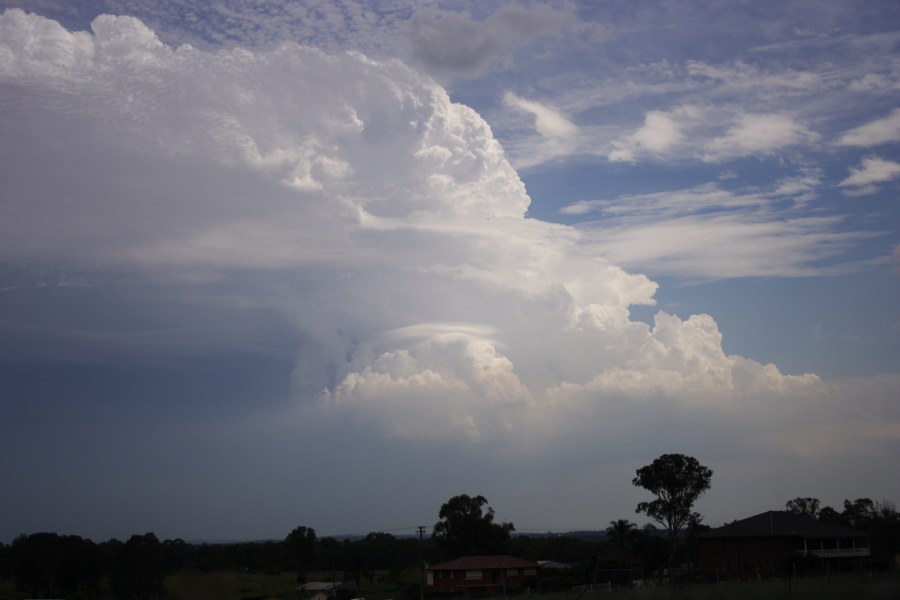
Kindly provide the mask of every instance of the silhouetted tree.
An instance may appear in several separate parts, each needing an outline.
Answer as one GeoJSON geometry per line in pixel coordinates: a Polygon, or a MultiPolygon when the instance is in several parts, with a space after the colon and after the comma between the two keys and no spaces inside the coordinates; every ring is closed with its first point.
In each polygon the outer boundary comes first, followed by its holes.
{"type": "Polygon", "coordinates": [[[638,530],[638,526],[629,520],[625,519],[611,520],[606,530],[607,536],[613,541],[619,549],[625,549],[631,542],[634,538],[638,530]]]}
{"type": "Polygon", "coordinates": [[[544,559],[557,561],[565,563],[583,563],[590,560],[596,553],[596,542],[569,535],[518,535],[511,538],[510,545],[510,552],[516,556],[529,560],[535,561],[544,559]]]}
{"type": "Polygon", "coordinates": [[[513,523],[494,524],[494,510],[488,504],[488,500],[482,495],[472,497],[464,494],[453,497],[441,506],[439,513],[440,521],[434,525],[433,537],[447,557],[452,557],[470,554],[499,554],[508,551],[511,533],[515,530],[513,523]]]}
{"type": "Polygon", "coordinates": [[[636,512],[646,514],[666,528],[673,553],[676,546],[678,532],[693,517],[692,508],[694,503],[710,486],[712,470],[700,464],[695,458],[679,454],[664,454],[650,464],[637,470],[633,485],[644,488],[656,495],[656,500],[638,503],[636,512]]]}
{"type": "Polygon", "coordinates": [[[174,572],[184,568],[188,562],[191,552],[191,545],[180,538],[173,539],[175,540],[167,539],[163,541],[163,546],[167,567],[174,572]]]}
{"type": "Polygon", "coordinates": [[[121,600],[146,600],[163,595],[164,591],[163,584],[166,566],[165,559],[165,550],[153,532],[142,535],[133,535],[122,546],[114,562],[110,578],[110,583],[116,597],[121,600]]]}
{"type": "Polygon", "coordinates": [[[786,502],[786,510],[794,514],[808,516],[814,519],[818,518],[820,503],[819,498],[805,497],[798,497],[786,502]]]}
{"type": "Polygon", "coordinates": [[[94,596],[101,577],[99,557],[96,545],[92,541],[76,536],[61,536],[55,533],[38,533],[30,535],[23,535],[16,538],[10,550],[11,557],[14,561],[14,573],[18,589],[36,597],[71,596],[78,594],[85,596],[94,596]]]}
{"type": "Polygon", "coordinates": [[[315,530],[309,527],[303,526],[298,526],[289,533],[284,540],[284,544],[293,562],[297,569],[297,579],[298,583],[305,582],[305,573],[313,559],[314,553],[316,548],[317,538],[315,530]]]}
{"type": "Polygon", "coordinates": [[[13,573],[13,560],[11,547],[4,544],[0,543],[0,578],[5,579],[9,578],[13,573]]]}
{"type": "Polygon", "coordinates": [[[37,598],[52,597],[59,593],[56,580],[58,571],[62,560],[62,545],[58,534],[42,532],[29,535],[20,535],[12,542],[12,552],[15,563],[15,579],[17,589],[37,598]]]}
{"type": "Polygon", "coordinates": [[[636,558],[641,570],[643,578],[647,578],[664,566],[669,554],[669,548],[663,537],[661,537],[654,526],[647,524],[636,536],[634,542],[634,550],[636,558]]]}
{"type": "Polygon", "coordinates": [[[838,525],[843,524],[843,520],[842,515],[831,506],[825,506],[820,509],[817,514],[817,518],[820,522],[838,525]]]}
{"type": "Polygon", "coordinates": [[[844,500],[842,518],[846,525],[856,528],[864,528],[877,515],[875,504],[870,498],[858,498],[851,503],[849,500],[844,500]]]}
{"type": "Polygon", "coordinates": [[[99,548],[90,540],[76,536],[65,536],[61,538],[62,544],[62,554],[56,580],[60,594],[67,597],[78,594],[83,597],[95,597],[102,577],[99,548]]]}

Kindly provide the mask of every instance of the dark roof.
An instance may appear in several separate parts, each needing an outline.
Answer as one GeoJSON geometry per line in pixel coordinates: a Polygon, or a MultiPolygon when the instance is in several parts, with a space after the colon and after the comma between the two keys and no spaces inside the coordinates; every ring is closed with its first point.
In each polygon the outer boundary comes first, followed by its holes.
{"type": "Polygon", "coordinates": [[[507,555],[488,555],[486,556],[463,556],[447,562],[429,566],[428,570],[457,570],[480,569],[539,568],[538,563],[533,562],[507,555]]]}
{"type": "Polygon", "coordinates": [[[300,590],[313,592],[320,591],[331,591],[337,589],[356,589],[344,583],[324,582],[307,582],[299,586],[300,590]]]}
{"type": "Polygon", "coordinates": [[[810,539],[856,538],[869,536],[867,533],[838,525],[817,521],[810,517],[785,511],[768,511],[700,534],[696,537],[710,539],[733,538],[786,537],[800,537],[810,539]]]}

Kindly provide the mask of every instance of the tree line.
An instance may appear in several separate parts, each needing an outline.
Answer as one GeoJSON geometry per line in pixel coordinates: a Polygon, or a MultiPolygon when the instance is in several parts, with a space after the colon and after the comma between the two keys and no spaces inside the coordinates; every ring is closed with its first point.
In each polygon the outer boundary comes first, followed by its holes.
{"type": "MultiPolygon", "coordinates": [[[[79,536],[38,533],[18,536],[9,546],[0,544],[0,578],[14,578],[17,588],[32,597],[94,598],[105,579],[117,599],[147,600],[162,595],[165,576],[181,571],[209,572],[234,571],[276,573],[295,572],[298,584],[307,580],[309,573],[329,573],[331,580],[353,583],[347,597],[354,597],[366,585],[397,583],[395,596],[417,597],[419,588],[403,590],[398,586],[409,585],[410,573],[420,572],[423,562],[432,564],[465,555],[510,554],[531,560],[555,560],[572,566],[564,571],[547,571],[540,579],[542,590],[567,589],[576,584],[615,579],[617,573],[647,577],[664,569],[696,560],[696,534],[709,529],[693,509],[694,503],[710,486],[713,472],[692,457],[679,454],[665,454],[637,471],[632,484],[651,492],[653,499],[638,503],[635,512],[644,514],[661,526],[639,526],[627,519],[611,520],[602,534],[518,535],[512,522],[495,522],[495,511],[484,496],[462,494],[451,498],[441,506],[431,536],[419,538],[376,531],[356,539],[319,538],[312,527],[297,526],[281,540],[235,543],[188,543],[181,539],[160,540],[152,533],[134,535],[124,542],[113,539],[99,544],[79,536]]],[[[820,505],[818,498],[798,498],[786,502],[786,510],[822,521],[859,529],[871,534],[873,556],[900,549],[900,516],[890,501],[874,502],[867,498],[844,501],[842,512],[820,505]]]]}

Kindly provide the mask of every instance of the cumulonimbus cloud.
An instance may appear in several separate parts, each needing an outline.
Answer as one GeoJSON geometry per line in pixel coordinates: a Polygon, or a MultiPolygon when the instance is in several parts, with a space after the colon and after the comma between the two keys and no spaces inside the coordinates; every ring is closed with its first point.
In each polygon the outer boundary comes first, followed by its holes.
{"type": "MultiPolygon", "coordinates": [[[[242,290],[238,304],[282,310],[299,333],[294,385],[314,414],[334,414],[372,424],[385,436],[513,440],[528,430],[550,435],[549,424],[600,415],[614,398],[623,403],[656,401],[677,408],[738,411],[758,399],[815,394],[822,384],[815,375],[787,376],[773,366],[725,354],[715,320],[703,315],[683,319],[660,312],[652,325],[631,319],[630,306],[653,305],[657,284],[600,258],[600,246],[581,230],[524,217],[530,198],[485,121],[471,109],[452,102],[440,85],[398,62],[376,62],[356,53],[332,54],[290,44],[268,51],[228,50],[212,52],[164,46],[142,22],[126,17],[98,16],[89,32],[72,33],[41,17],[10,9],[0,16],[0,81],[5,99],[1,160],[0,251],[4,263],[24,267],[49,262],[80,270],[126,269],[151,284],[200,304],[209,281],[226,281],[242,290]]],[[[762,151],[806,134],[790,126],[786,137],[748,141],[736,130],[734,143],[762,151]]]]}

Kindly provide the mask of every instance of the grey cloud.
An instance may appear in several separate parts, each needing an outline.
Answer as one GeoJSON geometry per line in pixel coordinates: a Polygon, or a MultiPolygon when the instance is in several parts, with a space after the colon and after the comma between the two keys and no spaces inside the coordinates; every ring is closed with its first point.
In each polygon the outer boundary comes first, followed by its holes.
{"type": "Polygon", "coordinates": [[[556,10],[549,7],[528,8],[517,5],[508,5],[501,8],[482,21],[476,20],[467,14],[438,11],[430,9],[417,11],[406,26],[411,47],[410,58],[416,64],[423,66],[426,71],[439,77],[448,76],[474,77],[481,74],[504,55],[519,46],[527,44],[541,36],[559,34],[563,27],[574,24],[574,18],[569,12],[556,10]]]}

